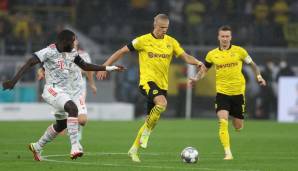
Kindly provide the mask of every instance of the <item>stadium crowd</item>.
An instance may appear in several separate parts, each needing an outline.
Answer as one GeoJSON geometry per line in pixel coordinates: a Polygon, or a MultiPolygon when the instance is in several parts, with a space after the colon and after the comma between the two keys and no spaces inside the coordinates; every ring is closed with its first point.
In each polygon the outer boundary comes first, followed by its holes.
{"type": "Polygon", "coordinates": [[[213,34],[218,26],[224,24],[228,24],[232,26],[234,30],[235,42],[247,46],[297,46],[297,39],[298,35],[294,34],[298,29],[297,23],[298,13],[298,2],[290,0],[241,0],[243,1],[231,0],[224,1],[216,0],[173,0],[169,1],[147,0],[89,0],[88,2],[76,0],[64,0],[60,1],[46,0],[37,1],[29,0],[0,0],[0,17],[1,53],[14,54],[20,54],[37,49],[48,43],[41,35],[45,35],[50,39],[58,26],[65,24],[71,24],[110,50],[130,40],[135,36],[140,35],[151,28],[151,17],[155,15],[159,12],[164,12],[168,14],[174,27],[169,30],[169,34],[175,35],[183,44],[198,45],[216,45],[217,43],[213,34]]]}
{"type": "MultiPolygon", "coordinates": [[[[151,31],[152,27],[152,17],[161,12],[168,14],[170,19],[169,35],[173,35],[185,46],[216,46],[218,43],[216,39],[216,30],[220,25],[229,24],[233,29],[233,43],[246,47],[298,47],[298,1],[290,0],[207,0],[172,0],[168,1],[152,0],[90,0],[86,1],[80,0],[0,0],[0,57],[10,56],[21,57],[49,44],[54,40],[55,36],[67,24],[71,25],[98,43],[105,54],[109,54],[118,47],[138,36],[151,31]]],[[[274,60],[267,59],[260,62],[265,79],[268,80],[268,86],[262,90],[257,90],[248,86],[251,90],[249,94],[255,103],[250,110],[254,113],[256,118],[269,118],[268,113],[276,113],[276,106],[277,82],[280,75],[296,75],[291,65],[285,59],[280,61],[279,53],[274,56],[274,60]]],[[[134,86],[138,84],[137,61],[128,60],[123,62],[128,65],[128,70],[124,74],[117,76],[116,82],[122,85],[116,91],[116,100],[142,104],[138,93],[134,86]]],[[[16,66],[0,70],[3,75],[10,75],[16,66]]],[[[34,72],[27,76],[32,82],[34,72]]],[[[252,57],[258,56],[252,53],[252,57]]],[[[264,58],[269,54],[263,54],[264,58]]],[[[179,89],[183,93],[183,88],[179,89]]]]}

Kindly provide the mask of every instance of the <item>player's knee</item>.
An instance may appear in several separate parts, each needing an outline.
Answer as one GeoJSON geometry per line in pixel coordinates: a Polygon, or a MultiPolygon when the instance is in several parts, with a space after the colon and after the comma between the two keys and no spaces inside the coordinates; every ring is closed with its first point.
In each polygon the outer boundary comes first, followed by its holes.
{"type": "Polygon", "coordinates": [[[241,131],[243,128],[243,124],[242,123],[238,123],[234,125],[235,130],[237,131],[241,131]]]}
{"type": "Polygon", "coordinates": [[[81,126],[85,126],[87,122],[87,117],[84,115],[79,115],[78,120],[78,121],[81,126]]]}
{"type": "Polygon", "coordinates": [[[62,131],[67,128],[67,120],[65,119],[63,120],[56,120],[56,124],[53,125],[53,129],[54,128],[56,132],[60,133],[62,131]]]}
{"type": "Polygon", "coordinates": [[[78,109],[75,103],[71,100],[67,102],[66,103],[64,106],[65,111],[69,114],[69,117],[78,117],[78,109]]]}
{"type": "Polygon", "coordinates": [[[167,101],[161,101],[159,102],[158,102],[155,104],[164,110],[162,111],[166,110],[167,106],[167,101]]]}

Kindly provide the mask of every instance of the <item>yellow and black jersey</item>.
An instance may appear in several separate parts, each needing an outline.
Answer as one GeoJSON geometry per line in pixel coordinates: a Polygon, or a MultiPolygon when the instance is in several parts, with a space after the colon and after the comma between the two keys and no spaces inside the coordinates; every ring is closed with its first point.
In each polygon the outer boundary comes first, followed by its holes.
{"type": "Polygon", "coordinates": [[[216,74],[216,89],[217,93],[221,93],[227,95],[237,95],[244,94],[245,90],[245,81],[244,77],[242,73],[242,67],[243,61],[247,63],[251,63],[253,61],[252,60],[245,49],[239,46],[231,45],[229,49],[225,50],[221,50],[220,48],[212,49],[214,50],[209,51],[205,59],[205,64],[207,68],[209,68],[213,65],[215,66],[216,74]]]}
{"type": "Polygon", "coordinates": [[[143,86],[146,90],[149,89],[148,82],[152,81],[157,84],[159,88],[164,90],[168,90],[168,75],[170,63],[173,56],[178,57],[185,52],[180,46],[178,42],[175,38],[165,35],[163,39],[159,39],[155,38],[153,34],[149,33],[136,38],[129,44],[126,46],[132,51],[136,50],[139,56],[140,78],[140,86],[143,86]]]}

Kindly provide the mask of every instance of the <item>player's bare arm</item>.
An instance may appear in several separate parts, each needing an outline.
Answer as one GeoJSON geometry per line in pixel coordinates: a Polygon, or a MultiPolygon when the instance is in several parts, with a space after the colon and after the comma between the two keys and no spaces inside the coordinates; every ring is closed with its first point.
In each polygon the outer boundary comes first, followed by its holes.
{"type": "Polygon", "coordinates": [[[187,63],[192,65],[196,65],[197,69],[201,69],[199,68],[204,67],[204,64],[200,61],[198,60],[194,57],[190,55],[185,52],[180,55],[181,59],[182,59],[187,63]]]}
{"type": "Polygon", "coordinates": [[[250,64],[249,62],[249,64],[253,70],[256,76],[256,79],[260,86],[266,86],[266,82],[261,75],[260,71],[257,65],[252,61],[250,64]]]}
{"type": "Polygon", "coordinates": [[[115,71],[113,70],[118,71],[122,71],[126,69],[124,67],[120,65],[116,66],[110,66],[98,65],[85,62],[79,55],[75,57],[74,62],[76,64],[82,69],[85,71],[115,71]]]}
{"type": "Polygon", "coordinates": [[[37,77],[36,75],[37,79],[38,81],[39,79],[39,81],[44,79],[45,77],[45,69],[42,67],[38,69],[37,72],[37,77]]]}
{"type": "Polygon", "coordinates": [[[97,89],[95,85],[94,78],[93,79],[94,72],[92,71],[86,71],[86,77],[88,81],[89,86],[91,89],[94,95],[97,93],[97,89]]]}
{"type": "MultiPolygon", "coordinates": [[[[124,54],[128,53],[130,51],[128,47],[126,46],[123,47],[115,52],[116,53],[113,53],[103,65],[104,66],[112,65],[114,63],[120,59],[124,56],[124,54]]],[[[107,72],[105,71],[98,71],[96,74],[97,79],[100,80],[106,79],[107,76],[107,72]]]]}
{"type": "Polygon", "coordinates": [[[26,72],[32,67],[37,64],[41,62],[40,61],[36,56],[32,56],[31,58],[27,60],[27,61],[20,69],[17,73],[12,80],[8,80],[4,82],[3,81],[2,87],[3,85],[3,90],[9,89],[9,90],[13,89],[15,85],[18,81],[24,74],[26,72]]]}

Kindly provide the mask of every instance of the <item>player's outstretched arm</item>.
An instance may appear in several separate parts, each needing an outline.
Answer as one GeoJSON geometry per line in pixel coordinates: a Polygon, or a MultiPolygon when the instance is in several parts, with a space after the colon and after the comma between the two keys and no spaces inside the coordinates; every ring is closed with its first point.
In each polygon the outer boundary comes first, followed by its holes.
{"type": "Polygon", "coordinates": [[[88,84],[91,89],[93,94],[96,95],[97,91],[97,88],[94,81],[94,77],[92,76],[94,76],[94,72],[92,71],[86,71],[86,77],[88,81],[88,84]]]}
{"type": "Polygon", "coordinates": [[[99,65],[88,63],[86,63],[79,55],[75,57],[74,62],[76,64],[83,70],[86,71],[124,71],[125,69],[126,68],[120,65],[118,66],[107,66],[99,65]]]}
{"type": "Polygon", "coordinates": [[[9,89],[9,90],[13,89],[15,85],[18,81],[24,74],[27,71],[32,67],[37,64],[41,62],[40,61],[36,56],[32,56],[30,59],[29,58],[25,64],[24,64],[13,78],[14,79],[10,80],[4,81],[2,85],[3,89],[4,90],[9,89]]]}
{"type": "Polygon", "coordinates": [[[252,60],[249,64],[253,70],[256,76],[256,79],[260,86],[266,86],[266,82],[261,75],[260,71],[257,65],[256,65],[252,60]]]}
{"type": "MultiPolygon", "coordinates": [[[[124,54],[128,53],[130,51],[128,47],[126,46],[123,47],[115,52],[115,53],[112,54],[103,65],[106,66],[111,65],[120,59],[124,56],[124,54]]],[[[98,80],[102,80],[107,78],[107,72],[103,71],[100,71],[96,73],[96,76],[98,80]]]]}
{"type": "Polygon", "coordinates": [[[200,68],[203,68],[201,67],[205,68],[204,64],[200,61],[194,57],[190,55],[185,52],[180,55],[181,59],[182,59],[187,63],[192,65],[196,65],[197,69],[200,70],[200,68]]]}

